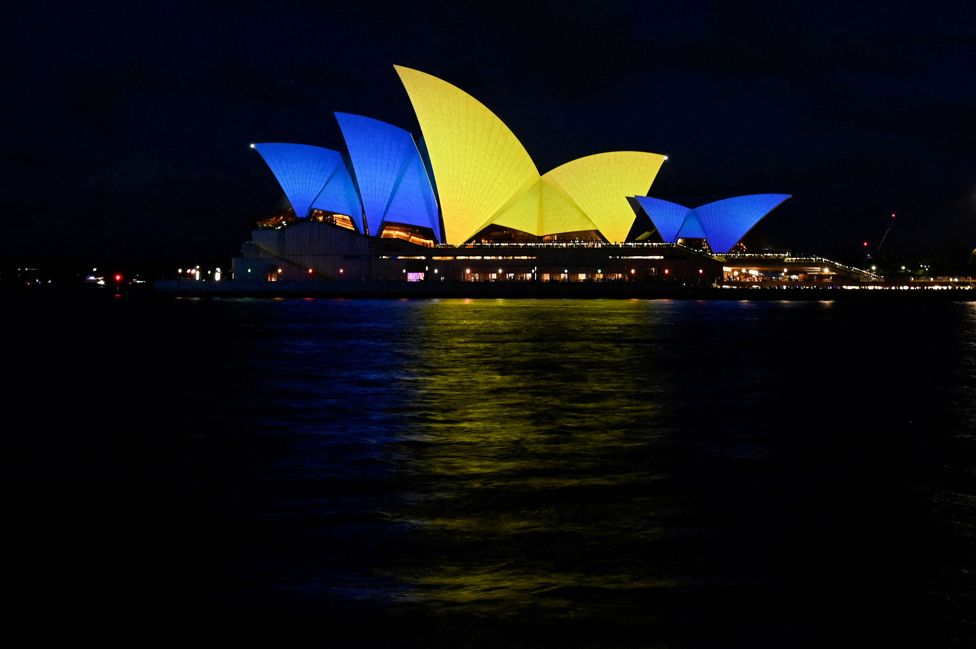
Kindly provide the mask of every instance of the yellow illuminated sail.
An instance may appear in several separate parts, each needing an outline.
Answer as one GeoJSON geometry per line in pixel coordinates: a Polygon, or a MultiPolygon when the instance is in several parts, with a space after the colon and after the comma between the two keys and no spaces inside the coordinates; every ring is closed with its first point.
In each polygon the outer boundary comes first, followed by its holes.
{"type": "Polygon", "coordinates": [[[537,168],[524,148],[508,127],[480,102],[454,86],[436,77],[410,68],[395,66],[417,115],[430,158],[443,215],[446,242],[457,245],[463,243],[491,222],[499,210],[518,194],[531,188],[539,177],[537,168]]]}
{"type": "Polygon", "coordinates": [[[519,230],[537,236],[541,234],[542,203],[541,198],[541,182],[537,180],[529,189],[513,197],[508,205],[503,207],[492,220],[494,224],[519,230]]]}
{"type": "Polygon", "coordinates": [[[512,228],[538,236],[560,233],[596,230],[596,226],[573,200],[561,189],[547,180],[545,175],[528,190],[514,198],[509,205],[504,207],[493,220],[494,224],[512,228]]]}
{"type": "Polygon", "coordinates": [[[615,152],[592,155],[568,162],[541,176],[526,150],[506,125],[485,106],[463,91],[437,77],[406,67],[394,66],[409,96],[424,135],[443,216],[446,243],[461,245],[491,223],[520,230],[536,236],[596,229],[610,242],[624,242],[636,216],[626,197],[646,194],[666,157],[658,154],[639,152],[615,152]]]}
{"type": "Polygon", "coordinates": [[[595,154],[568,162],[546,173],[543,177],[543,182],[551,183],[565,192],[609,242],[624,242],[636,216],[627,199],[628,196],[646,195],[666,157],[658,154],[626,151],[595,154]]]}
{"type": "Polygon", "coordinates": [[[538,235],[546,235],[570,232],[577,232],[598,229],[576,202],[559,187],[553,183],[546,173],[540,181],[542,188],[542,224],[538,235]]]}

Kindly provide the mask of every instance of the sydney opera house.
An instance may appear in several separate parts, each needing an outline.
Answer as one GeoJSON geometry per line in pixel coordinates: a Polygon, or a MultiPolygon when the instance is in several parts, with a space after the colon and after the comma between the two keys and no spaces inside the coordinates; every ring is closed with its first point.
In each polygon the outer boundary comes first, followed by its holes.
{"type": "Polygon", "coordinates": [[[251,145],[267,165],[283,191],[289,208],[259,222],[232,265],[235,280],[375,280],[416,282],[553,281],[683,281],[708,282],[788,277],[827,281],[840,270],[819,260],[794,261],[743,254],[741,240],[761,219],[790,197],[784,194],[759,194],[735,197],[690,208],[647,195],[667,155],[638,151],[614,151],[585,156],[540,174],[532,158],[505,123],[471,95],[436,77],[414,69],[395,66],[415,111],[423,137],[418,141],[406,130],[372,118],[344,113],[335,114],[345,145],[345,152],[305,144],[259,143],[251,145]]]}

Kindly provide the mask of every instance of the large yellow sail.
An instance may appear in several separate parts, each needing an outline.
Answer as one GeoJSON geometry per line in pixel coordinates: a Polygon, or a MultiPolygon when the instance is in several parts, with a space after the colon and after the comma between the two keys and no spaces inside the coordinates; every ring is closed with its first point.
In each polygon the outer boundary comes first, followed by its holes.
{"type": "Polygon", "coordinates": [[[666,157],[659,154],[627,151],[596,154],[568,162],[541,176],[528,153],[509,128],[485,106],[462,90],[432,75],[402,66],[394,66],[409,96],[422,130],[434,175],[444,223],[446,243],[461,245],[491,223],[520,230],[536,236],[597,229],[609,242],[624,242],[636,216],[626,197],[646,194],[666,157]]]}
{"type": "Polygon", "coordinates": [[[542,215],[541,182],[537,179],[530,188],[513,198],[508,205],[503,207],[492,220],[493,224],[515,229],[537,236],[541,234],[542,215]]]}
{"type": "Polygon", "coordinates": [[[635,214],[627,199],[628,196],[642,196],[647,193],[666,157],[660,154],[625,151],[596,154],[570,161],[546,173],[543,177],[543,182],[552,184],[564,191],[589,219],[609,242],[623,242],[633,225],[635,214]]]}
{"type": "Polygon", "coordinates": [[[560,233],[596,230],[596,226],[567,194],[544,176],[532,185],[529,189],[517,196],[497,214],[492,223],[526,232],[538,236],[560,233]]]}
{"type": "Polygon", "coordinates": [[[546,235],[570,232],[578,232],[598,229],[596,225],[591,221],[578,204],[550,179],[545,174],[540,181],[542,201],[542,207],[541,226],[539,235],[546,235]]]}
{"type": "Polygon", "coordinates": [[[519,193],[532,187],[539,177],[538,170],[526,150],[506,125],[486,107],[468,94],[439,78],[410,68],[395,66],[416,113],[422,130],[434,175],[441,206],[447,242],[456,245],[462,244],[493,220],[497,212],[519,193]]]}

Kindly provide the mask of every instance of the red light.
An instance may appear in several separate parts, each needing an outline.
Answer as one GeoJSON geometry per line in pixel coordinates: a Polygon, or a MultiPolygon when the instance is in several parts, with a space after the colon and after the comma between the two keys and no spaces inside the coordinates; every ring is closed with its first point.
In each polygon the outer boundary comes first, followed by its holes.
{"type": "Polygon", "coordinates": [[[893,220],[896,219],[896,213],[892,213],[891,216],[891,217],[893,220]]]}
{"type": "Polygon", "coordinates": [[[670,273],[670,270],[666,268],[664,270],[664,274],[667,275],[670,273]]]}
{"type": "Polygon", "coordinates": [[[699,269],[698,271],[701,276],[703,273],[703,269],[699,269]]]}
{"type": "Polygon", "coordinates": [[[122,281],[123,277],[121,274],[115,274],[114,277],[114,279],[116,283],[120,283],[122,281]]]}
{"type": "Polygon", "coordinates": [[[870,242],[864,241],[863,243],[863,247],[868,247],[869,243],[870,242]]]}

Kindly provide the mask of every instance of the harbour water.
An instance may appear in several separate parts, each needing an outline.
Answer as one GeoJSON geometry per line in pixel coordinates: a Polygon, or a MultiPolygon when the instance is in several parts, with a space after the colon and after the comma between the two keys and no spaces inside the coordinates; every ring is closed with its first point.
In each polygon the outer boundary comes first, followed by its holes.
{"type": "Polygon", "coordinates": [[[76,296],[10,301],[4,320],[5,404],[2,462],[9,566],[7,581],[23,614],[55,618],[72,611],[88,618],[255,623],[282,618],[352,631],[361,646],[580,647],[969,646],[976,634],[976,303],[605,300],[398,300],[110,299],[76,296]]]}

